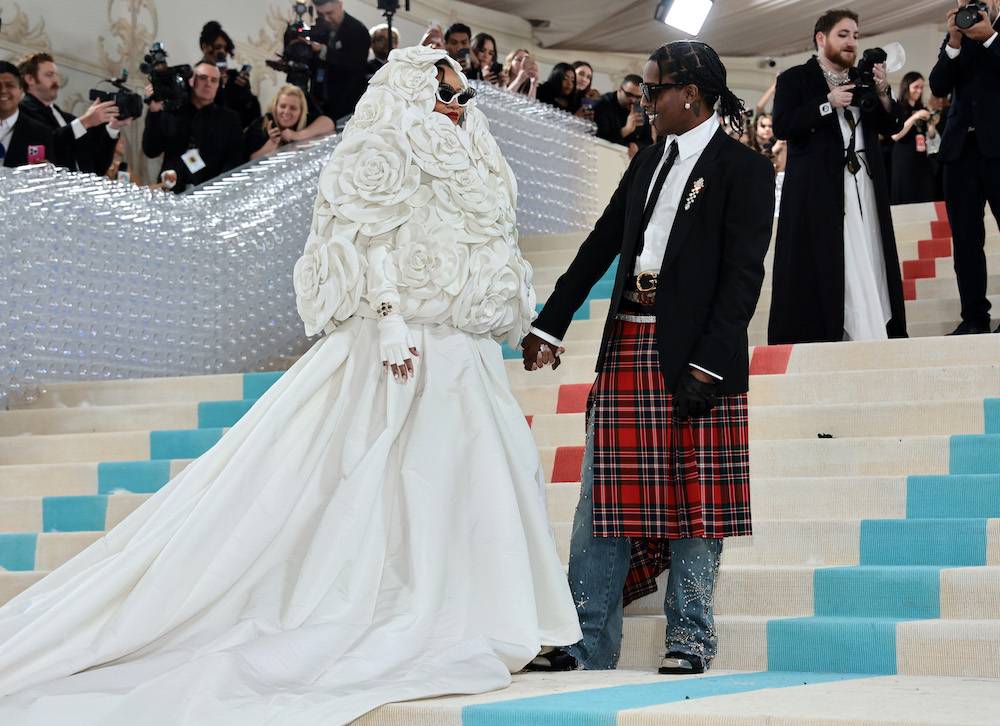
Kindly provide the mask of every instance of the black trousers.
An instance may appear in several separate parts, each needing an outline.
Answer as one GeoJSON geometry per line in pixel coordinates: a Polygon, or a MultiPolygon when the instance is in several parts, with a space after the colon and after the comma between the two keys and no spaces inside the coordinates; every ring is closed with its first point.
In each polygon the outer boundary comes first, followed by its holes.
{"type": "Polygon", "coordinates": [[[985,249],[985,205],[988,200],[993,215],[1000,225],[1000,159],[982,158],[973,132],[969,132],[959,158],[944,165],[944,193],[953,239],[953,258],[961,304],[962,321],[976,325],[990,325],[990,305],[987,296],[987,271],[985,249]]]}

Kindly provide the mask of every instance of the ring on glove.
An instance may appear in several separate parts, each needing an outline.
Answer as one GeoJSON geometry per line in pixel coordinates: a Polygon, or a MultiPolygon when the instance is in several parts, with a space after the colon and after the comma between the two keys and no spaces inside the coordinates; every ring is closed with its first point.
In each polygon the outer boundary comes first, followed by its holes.
{"type": "Polygon", "coordinates": [[[415,373],[412,358],[419,356],[413,338],[402,316],[398,314],[393,313],[379,319],[377,324],[378,328],[380,356],[384,367],[390,369],[395,379],[405,381],[415,373]]]}

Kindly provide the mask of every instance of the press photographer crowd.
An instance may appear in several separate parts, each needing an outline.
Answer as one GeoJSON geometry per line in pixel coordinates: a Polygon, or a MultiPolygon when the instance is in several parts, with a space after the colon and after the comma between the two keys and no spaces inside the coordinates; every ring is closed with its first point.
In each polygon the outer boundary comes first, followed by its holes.
{"type": "MultiPolygon", "coordinates": [[[[902,290],[889,205],[945,200],[953,232],[954,258],[963,317],[954,334],[990,332],[984,224],[986,202],[1000,219],[1000,149],[986,131],[1000,114],[1000,43],[996,42],[1000,0],[972,1],[941,11],[948,30],[933,68],[907,71],[896,88],[889,87],[886,50],[862,47],[860,18],[849,9],[826,11],[815,24],[812,40],[816,56],[779,74],[738,128],[727,122],[729,133],[769,159],[781,184],[769,338],[772,343],[899,337],[907,335],[902,290]],[[844,318],[824,300],[844,298],[844,318]],[[844,268],[843,280],[827,270],[844,268]],[[845,265],[833,258],[843,250],[845,265]]],[[[333,133],[350,115],[368,83],[400,41],[399,32],[384,23],[369,29],[345,11],[343,0],[296,1],[278,59],[266,62],[288,79],[263,107],[250,85],[252,66],[231,67],[237,49],[219,22],[206,23],[198,40],[202,55],[194,64],[175,64],[162,43],[153,44],[140,69],[147,78],[143,94],[132,91],[126,74],[90,92],[91,104],[79,119],[58,105],[61,76],[54,56],[37,52],[15,64],[0,60],[0,154],[8,167],[47,161],[80,172],[129,178],[121,130],[145,114],[141,151],[150,159],[162,156],[162,167],[148,185],[179,193],[288,144],[333,133]]],[[[603,93],[593,87],[594,69],[586,60],[556,63],[544,81],[535,57],[524,47],[503,52],[494,37],[458,21],[447,27],[429,26],[419,43],[446,50],[471,80],[488,83],[594,122],[597,137],[628,148],[630,156],[657,140],[642,105],[649,88],[638,75],[626,75],[616,89],[603,93]]]]}

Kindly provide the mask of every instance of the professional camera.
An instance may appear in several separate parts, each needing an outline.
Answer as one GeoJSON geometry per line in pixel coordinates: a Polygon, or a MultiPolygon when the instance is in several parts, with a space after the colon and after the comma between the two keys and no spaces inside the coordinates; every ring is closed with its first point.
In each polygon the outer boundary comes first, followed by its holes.
{"type": "Polygon", "coordinates": [[[141,117],[143,109],[143,103],[142,96],[134,92],[125,86],[128,76],[128,71],[124,68],[119,78],[111,79],[105,81],[116,87],[117,91],[104,91],[97,89],[91,89],[89,96],[90,100],[103,102],[114,101],[119,112],[118,119],[122,120],[141,117]]]}
{"type": "Polygon", "coordinates": [[[283,39],[283,48],[279,61],[267,60],[266,64],[273,69],[286,73],[288,82],[306,90],[311,76],[314,54],[310,43],[315,42],[325,45],[329,39],[329,29],[311,24],[313,20],[313,8],[302,2],[297,2],[292,6],[297,19],[287,25],[283,39]],[[309,22],[304,18],[308,12],[309,22]]]}
{"type": "Polygon", "coordinates": [[[886,52],[881,48],[873,48],[865,51],[856,69],[852,69],[851,79],[854,84],[852,105],[859,107],[862,111],[869,112],[875,109],[879,102],[879,96],[874,77],[874,65],[885,63],[888,57],[886,52]]]}
{"type": "Polygon", "coordinates": [[[140,64],[140,69],[150,80],[154,93],[148,98],[144,99],[147,104],[154,101],[162,102],[166,111],[175,111],[182,107],[189,97],[189,82],[193,75],[193,68],[189,65],[169,66],[167,62],[168,55],[161,42],[155,42],[151,47],[149,53],[145,55],[144,62],[140,64]]]}
{"type": "Polygon", "coordinates": [[[966,30],[972,27],[978,23],[983,19],[984,15],[988,16],[989,10],[988,5],[984,2],[975,0],[971,0],[967,4],[959,9],[955,17],[955,22],[957,27],[962,30],[966,30]]]}

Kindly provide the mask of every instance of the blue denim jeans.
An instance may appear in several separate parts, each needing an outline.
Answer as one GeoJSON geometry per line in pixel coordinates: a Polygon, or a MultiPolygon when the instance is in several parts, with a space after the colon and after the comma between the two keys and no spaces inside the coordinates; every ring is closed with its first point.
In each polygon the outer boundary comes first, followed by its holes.
{"type": "MultiPolygon", "coordinates": [[[[569,579],[583,634],[582,640],[566,649],[585,669],[614,669],[617,665],[621,650],[623,618],[623,589],[629,567],[631,547],[628,537],[609,538],[593,536],[593,433],[591,424],[588,432],[581,479],[581,493],[573,524],[569,565],[569,579]]],[[[677,652],[699,656],[707,667],[718,649],[713,617],[713,595],[724,540],[701,538],[670,539],[671,567],[664,596],[664,611],[666,618],[665,652],[677,652]]]]}

